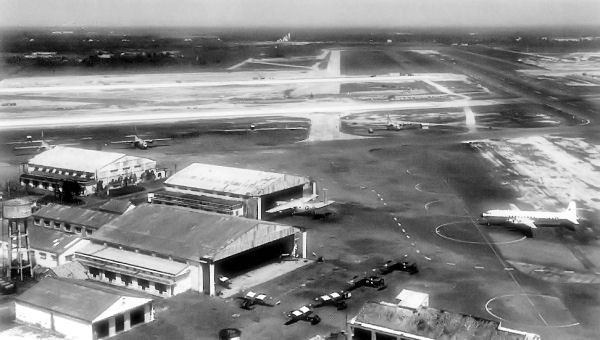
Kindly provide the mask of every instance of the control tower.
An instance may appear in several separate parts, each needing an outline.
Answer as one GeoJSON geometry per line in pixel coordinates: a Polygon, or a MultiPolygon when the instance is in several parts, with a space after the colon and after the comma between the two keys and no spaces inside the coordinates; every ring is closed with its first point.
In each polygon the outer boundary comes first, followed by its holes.
{"type": "Polygon", "coordinates": [[[2,232],[8,241],[8,247],[7,270],[6,275],[10,280],[12,273],[14,267],[22,282],[24,276],[24,271],[28,270],[30,277],[33,277],[33,269],[31,265],[31,259],[30,255],[28,231],[29,227],[32,222],[31,202],[27,200],[18,198],[4,202],[2,212],[3,219],[2,224],[2,232]]]}

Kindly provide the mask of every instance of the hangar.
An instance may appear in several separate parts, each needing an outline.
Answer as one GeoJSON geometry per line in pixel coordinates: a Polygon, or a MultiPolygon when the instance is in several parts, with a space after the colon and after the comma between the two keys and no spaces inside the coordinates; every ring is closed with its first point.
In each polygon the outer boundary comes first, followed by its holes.
{"type": "Polygon", "coordinates": [[[202,211],[183,207],[152,204],[142,204],[106,224],[90,237],[92,243],[76,252],[76,259],[86,267],[92,279],[165,297],[172,296],[188,290],[202,292],[212,295],[216,294],[216,279],[219,275],[234,277],[279,258],[282,253],[296,254],[298,258],[306,258],[307,248],[307,235],[303,229],[287,225],[202,211]]]}
{"type": "Polygon", "coordinates": [[[89,195],[95,192],[99,188],[108,189],[137,184],[143,180],[163,177],[166,173],[157,170],[157,162],[150,159],[126,155],[121,153],[108,152],[61,146],[56,146],[33,157],[24,168],[24,172],[20,177],[21,185],[37,190],[49,192],[61,191],[65,182],[76,182],[82,187],[81,195],[89,195]]]}
{"type": "Polygon", "coordinates": [[[36,326],[62,335],[69,339],[86,340],[93,340],[106,338],[127,331],[133,327],[150,322],[154,319],[153,303],[151,298],[135,295],[127,291],[83,281],[62,279],[46,278],[15,298],[15,307],[16,321],[36,326]]]}
{"type": "Polygon", "coordinates": [[[194,163],[174,174],[165,181],[165,189],[148,195],[148,201],[154,203],[176,205],[237,216],[242,216],[257,219],[262,219],[264,212],[274,206],[277,201],[283,201],[302,197],[304,190],[310,190],[311,181],[307,177],[278,173],[198,163],[194,163]]]}

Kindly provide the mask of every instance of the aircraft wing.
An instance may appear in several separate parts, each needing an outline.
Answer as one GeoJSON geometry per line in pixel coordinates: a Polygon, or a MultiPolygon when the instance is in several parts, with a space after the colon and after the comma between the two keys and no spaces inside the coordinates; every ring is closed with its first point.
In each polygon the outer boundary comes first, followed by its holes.
{"type": "Polygon", "coordinates": [[[511,210],[517,211],[521,211],[520,210],[516,205],[511,203],[512,204],[509,204],[511,210]]]}
{"type": "Polygon", "coordinates": [[[155,138],[157,139],[153,139],[143,140],[148,143],[152,143],[157,141],[161,141],[172,140],[172,138],[155,138]]]}
{"type": "Polygon", "coordinates": [[[296,206],[297,202],[295,201],[291,201],[276,206],[276,207],[266,210],[266,213],[272,213],[281,212],[287,210],[292,209],[296,206]]]}
{"type": "MultiPolygon", "coordinates": [[[[28,144],[33,143],[39,143],[43,142],[43,140],[29,140],[27,141],[16,141],[5,143],[8,145],[28,144]]],[[[44,141],[49,142],[51,140],[46,140],[44,141]]]]}
{"type": "Polygon", "coordinates": [[[29,146],[17,146],[12,149],[16,150],[20,150],[33,149],[37,149],[41,148],[41,145],[31,145],[29,146]]]}
{"type": "Polygon", "coordinates": [[[537,229],[537,227],[533,221],[534,220],[528,219],[514,219],[510,221],[510,223],[516,226],[520,226],[528,228],[531,230],[533,230],[537,229]]]}
{"type": "Polygon", "coordinates": [[[311,203],[311,207],[315,209],[319,209],[330,205],[335,202],[331,200],[326,201],[328,202],[317,202],[311,203]]]}
{"type": "Polygon", "coordinates": [[[132,140],[122,140],[120,141],[112,141],[109,143],[114,144],[131,144],[135,142],[132,140]]]}

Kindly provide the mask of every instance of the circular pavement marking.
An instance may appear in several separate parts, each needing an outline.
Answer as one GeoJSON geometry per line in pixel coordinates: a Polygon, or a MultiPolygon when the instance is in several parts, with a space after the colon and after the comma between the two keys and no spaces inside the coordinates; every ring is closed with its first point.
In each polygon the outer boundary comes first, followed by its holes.
{"type": "Polygon", "coordinates": [[[536,327],[565,328],[579,325],[559,298],[553,296],[537,294],[508,294],[491,298],[486,302],[485,307],[486,311],[494,317],[505,322],[510,322],[518,324],[536,327]]]}
{"type": "MultiPolygon", "coordinates": [[[[526,239],[526,236],[520,235],[514,235],[515,238],[504,241],[498,241],[494,242],[492,241],[488,242],[482,241],[475,241],[463,239],[456,237],[450,236],[444,233],[444,229],[450,229],[454,227],[457,231],[461,231],[456,226],[463,223],[466,224],[473,224],[473,222],[469,220],[462,221],[457,221],[445,223],[440,225],[435,228],[435,233],[439,236],[443,238],[457,242],[463,243],[474,244],[508,244],[518,242],[526,239]]],[[[475,228],[470,228],[470,230],[464,230],[471,232],[479,234],[475,228]]]]}
{"type": "Polygon", "coordinates": [[[424,193],[432,194],[445,195],[452,195],[452,193],[447,191],[439,190],[441,191],[436,191],[428,190],[427,188],[423,188],[424,184],[423,183],[419,183],[414,186],[414,188],[418,191],[424,193]]]}

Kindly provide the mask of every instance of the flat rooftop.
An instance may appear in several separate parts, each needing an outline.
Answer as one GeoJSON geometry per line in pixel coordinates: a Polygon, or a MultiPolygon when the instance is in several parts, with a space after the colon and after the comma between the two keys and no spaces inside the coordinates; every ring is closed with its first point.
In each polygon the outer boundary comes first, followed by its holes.
{"type": "Polygon", "coordinates": [[[394,304],[379,302],[368,302],[361,309],[355,319],[355,323],[363,323],[398,331],[435,339],[444,338],[470,339],[511,340],[524,340],[526,336],[498,330],[499,324],[498,322],[475,317],[468,315],[425,307],[415,310],[398,306],[394,304]]]}
{"type": "Polygon", "coordinates": [[[270,172],[198,163],[194,163],[177,172],[165,181],[166,186],[178,186],[207,191],[222,193],[229,193],[244,196],[259,196],[264,195],[294,187],[303,185],[310,182],[309,178],[300,176],[270,172]]]}

